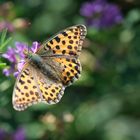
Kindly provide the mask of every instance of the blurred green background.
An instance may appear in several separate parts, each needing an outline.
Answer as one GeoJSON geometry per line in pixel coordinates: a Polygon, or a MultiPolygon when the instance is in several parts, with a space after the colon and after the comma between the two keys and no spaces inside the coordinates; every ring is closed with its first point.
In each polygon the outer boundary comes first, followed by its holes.
{"type": "MultiPolygon", "coordinates": [[[[107,3],[117,5],[123,18],[121,24],[115,24],[112,26],[96,27],[92,24],[87,24],[86,17],[81,14],[81,7],[85,4],[86,0],[81,0],[77,1],[73,0],[11,0],[0,0],[0,31],[6,27],[8,28],[8,33],[7,37],[12,37],[12,41],[1,51],[5,52],[8,46],[14,47],[16,41],[26,42],[30,44],[34,41],[42,42],[55,33],[69,26],[77,24],[83,24],[87,25],[88,34],[87,35],[80,58],[83,68],[83,69],[80,79],[70,87],[66,88],[65,93],[62,99],[58,104],[50,106],[42,104],[35,105],[22,112],[15,111],[12,106],[12,95],[15,78],[12,76],[7,77],[2,73],[3,68],[0,69],[0,140],[83,140],[93,140],[140,140],[140,0],[108,0],[107,3]]],[[[10,63],[6,59],[1,58],[0,62],[10,63]]],[[[94,20],[94,15],[89,18],[94,20]]]]}

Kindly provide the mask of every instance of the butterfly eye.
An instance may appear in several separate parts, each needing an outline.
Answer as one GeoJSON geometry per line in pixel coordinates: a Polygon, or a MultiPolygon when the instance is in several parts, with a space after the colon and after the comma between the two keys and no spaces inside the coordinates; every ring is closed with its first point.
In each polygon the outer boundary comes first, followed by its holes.
{"type": "Polygon", "coordinates": [[[29,50],[25,49],[23,52],[25,56],[25,59],[29,58],[29,60],[32,56],[31,50],[30,52],[29,50]]]}

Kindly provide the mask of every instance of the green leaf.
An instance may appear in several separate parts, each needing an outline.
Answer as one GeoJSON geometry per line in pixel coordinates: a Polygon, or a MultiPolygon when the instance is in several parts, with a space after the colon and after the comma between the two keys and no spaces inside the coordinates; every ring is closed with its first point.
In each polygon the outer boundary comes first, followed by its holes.
{"type": "Polygon", "coordinates": [[[1,49],[5,47],[12,39],[11,37],[9,38],[4,42],[0,45],[0,47],[1,49]]]}
{"type": "Polygon", "coordinates": [[[0,63],[0,68],[4,68],[6,65],[6,63],[0,63]]]}
{"type": "Polygon", "coordinates": [[[0,48],[2,51],[2,47],[3,48],[13,39],[10,37],[6,39],[7,29],[4,29],[2,32],[0,40],[0,48]]]}
{"type": "Polygon", "coordinates": [[[1,35],[1,39],[0,43],[3,44],[6,37],[7,31],[7,29],[4,29],[1,35]]]}

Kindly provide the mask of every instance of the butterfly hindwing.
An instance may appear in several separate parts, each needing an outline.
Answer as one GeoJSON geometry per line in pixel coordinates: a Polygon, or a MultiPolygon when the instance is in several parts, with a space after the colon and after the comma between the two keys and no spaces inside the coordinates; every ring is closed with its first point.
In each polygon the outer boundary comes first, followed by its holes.
{"type": "Polygon", "coordinates": [[[23,68],[16,81],[16,82],[13,93],[13,97],[12,101],[13,103],[13,107],[17,110],[23,110],[32,104],[39,102],[41,99],[39,91],[37,87],[37,84],[34,76],[32,70],[32,68],[29,63],[26,63],[23,68]]]}
{"type": "Polygon", "coordinates": [[[49,104],[54,104],[60,101],[61,98],[64,92],[64,88],[65,89],[62,84],[62,83],[56,82],[46,77],[46,75],[45,75],[37,69],[28,64],[26,64],[23,69],[21,73],[18,77],[14,88],[13,97],[13,106],[16,110],[20,111],[25,109],[33,104],[35,104],[39,102],[43,102],[49,104]]]}
{"type": "Polygon", "coordinates": [[[64,88],[65,89],[63,85],[63,84],[58,81],[51,80],[41,73],[40,71],[36,70],[35,69],[35,74],[37,74],[38,75],[36,80],[37,80],[38,87],[41,93],[42,98],[41,101],[48,104],[54,104],[60,101],[61,98],[64,92],[64,88]]]}
{"type": "Polygon", "coordinates": [[[64,57],[60,58],[51,58],[56,62],[54,63],[58,63],[57,68],[58,70],[59,68],[60,73],[61,77],[60,75],[63,84],[66,86],[69,85],[79,78],[81,71],[82,70],[80,62],[78,58],[72,58],[74,57],[70,58],[72,57],[64,58],[66,57],[62,58],[64,57]]]}

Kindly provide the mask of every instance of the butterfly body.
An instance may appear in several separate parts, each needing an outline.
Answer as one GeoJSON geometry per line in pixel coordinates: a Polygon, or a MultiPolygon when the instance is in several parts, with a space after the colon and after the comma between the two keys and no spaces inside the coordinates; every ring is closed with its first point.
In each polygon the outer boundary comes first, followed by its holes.
{"type": "Polygon", "coordinates": [[[16,110],[20,111],[25,109],[29,106],[36,103],[41,102],[43,102],[49,104],[54,104],[60,101],[61,98],[64,92],[64,89],[69,85],[79,78],[81,70],[81,65],[79,60],[79,56],[81,51],[83,40],[85,38],[86,32],[86,27],[83,25],[77,25],[68,28],[60,32],[53,37],[47,41],[38,49],[36,53],[33,53],[29,55],[31,57],[27,58],[27,59],[22,71],[21,72],[17,79],[14,89],[13,96],[13,106],[16,110]]]}
{"type": "Polygon", "coordinates": [[[52,60],[48,57],[44,60],[45,59],[40,56],[36,54],[33,54],[31,58],[30,57],[31,61],[30,59],[31,62],[30,62],[33,67],[37,69],[43,73],[44,77],[46,77],[55,82],[60,81],[60,79],[58,75],[57,76],[58,71],[56,66],[54,65],[54,70],[52,66],[53,64],[51,61],[52,60]]]}

